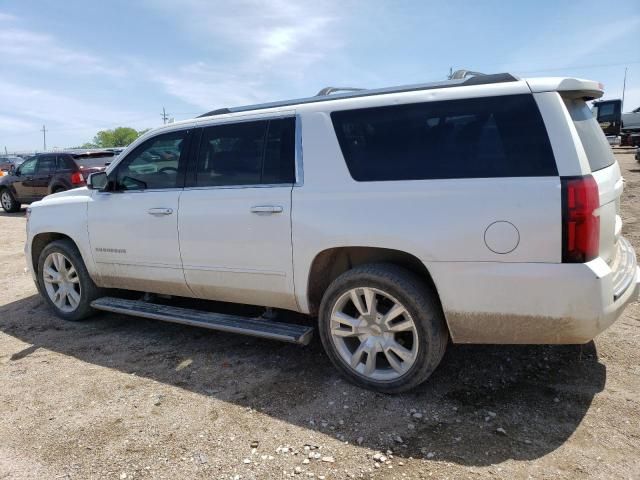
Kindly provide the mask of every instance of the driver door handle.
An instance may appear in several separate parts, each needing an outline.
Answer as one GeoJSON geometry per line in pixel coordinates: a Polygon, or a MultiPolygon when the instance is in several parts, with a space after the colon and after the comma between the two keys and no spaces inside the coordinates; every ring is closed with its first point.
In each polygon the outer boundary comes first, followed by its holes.
{"type": "Polygon", "coordinates": [[[280,213],[284,210],[282,206],[274,205],[257,205],[251,207],[251,211],[252,213],[261,214],[267,214],[280,213]]]}
{"type": "Polygon", "coordinates": [[[150,208],[148,211],[149,214],[155,216],[165,216],[170,215],[174,212],[172,208],[150,208]]]}

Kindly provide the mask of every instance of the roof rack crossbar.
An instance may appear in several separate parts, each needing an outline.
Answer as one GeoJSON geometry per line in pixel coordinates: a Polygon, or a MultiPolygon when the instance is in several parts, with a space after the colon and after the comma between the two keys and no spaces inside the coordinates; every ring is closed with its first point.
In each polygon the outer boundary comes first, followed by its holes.
{"type": "Polygon", "coordinates": [[[344,87],[326,87],[322,89],[315,95],[316,97],[329,95],[338,92],[355,92],[364,90],[366,90],[362,88],[344,87]]]}
{"type": "Polygon", "coordinates": [[[205,117],[223,114],[231,113],[231,109],[224,107],[226,108],[220,108],[206,113],[198,116],[197,118],[205,117]]]}
{"type": "Polygon", "coordinates": [[[459,69],[452,73],[449,77],[449,79],[462,79],[473,76],[486,76],[486,74],[479,72],[463,69],[459,69]]]}

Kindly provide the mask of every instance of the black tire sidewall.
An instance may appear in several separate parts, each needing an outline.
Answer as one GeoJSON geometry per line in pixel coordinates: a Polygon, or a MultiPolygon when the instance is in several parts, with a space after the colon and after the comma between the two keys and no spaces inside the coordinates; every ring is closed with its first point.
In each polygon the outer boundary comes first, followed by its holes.
{"type": "Polygon", "coordinates": [[[440,305],[430,288],[421,279],[411,272],[395,265],[371,264],[348,271],[336,279],[326,291],[321,304],[318,319],[320,336],[325,350],[333,364],[349,379],[360,386],[385,393],[397,393],[413,388],[427,379],[440,362],[448,339],[448,335],[440,305]],[[361,287],[371,287],[385,292],[394,297],[405,306],[415,323],[419,345],[418,355],[414,364],[409,371],[399,378],[391,381],[374,381],[359,374],[346,365],[337,351],[330,334],[330,321],[331,311],[338,298],[348,290],[361,287]]]}
{"type": "Polygon", "coordinates": [[[57,240],[44,247],[39,257],[38,263],[37,280],[40,292],[48,304],[59,317],[66,320],[75,321],[83,320],[96,312],[89,304],[99,296],[99,290],[89,275],[84,263],[79,252],[73,243],[68,240],[57,240]],[[80,301],[78,306],[73,312],[64,312],[58,309],[47,293],[45,284],[42,273],[45,260],[50,254],[56,252],[60,253],[67,257],[74,267],[77,273],[80,281],[81,289],[80,301]]]}
{"type": "MultiPolygon", "coordinates": [[[[3,204],[1,205],[3,209],[5,212],[10,213],[14,213],[18,211],[19,211],[21,204],[17,201],[15,197],[12,193],[8,188],[3,188],[5,189],[0,190],[0,195],[2,195],[7,192],[12,202],[12,207],[8,210],[6,209],[3,204]]],[[[0,204],[2,203],[1,201],[0,204]]]]}

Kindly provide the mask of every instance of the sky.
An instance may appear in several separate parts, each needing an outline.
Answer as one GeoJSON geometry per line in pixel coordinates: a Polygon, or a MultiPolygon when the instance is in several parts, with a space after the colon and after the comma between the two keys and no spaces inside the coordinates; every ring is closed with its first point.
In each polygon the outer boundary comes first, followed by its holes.
{"type": "Polygon", "coordinates": [[[0,0],[0,149],[11,151],[43,150],[42,126],[46,125],[47,147],[72,147],[90,141],[98,130],[126,126],[141,129],[162,125],[162,107],[175,120],[189,119],[211,109],[314,95],[324,86],[378,87],[444,80],[451,69],[464,68],[488,73],[507,72],[523,77],[542,76],[576,76],[604,82],[606,98],[621,98],[624,74],[628,67],[625,110],[640,107],[640,0],[578,2],[540,0],[532,2],[468,1],[247,0],[227,1],[201,0],[112,0],[107,2],[72,0],[0,0]]]}

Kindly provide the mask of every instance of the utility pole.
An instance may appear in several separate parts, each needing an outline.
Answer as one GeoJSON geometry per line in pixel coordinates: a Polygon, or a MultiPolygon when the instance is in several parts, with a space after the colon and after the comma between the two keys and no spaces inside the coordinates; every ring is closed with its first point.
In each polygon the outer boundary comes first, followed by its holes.
{"type": "Polygon", "coordinates": [[[625,71],[623,83],[622,101],[621,106],[621,111],[624,112],[624,101],[625,97],[626,83],[627,73],[628,67],[625,67],[625,71]]]}
{"type": "Polygon", "coordinates": [[[47,150],[46,145],[46,131],[47,131],[45,126],[44,124],[41,130],[43,133],[43,150],[45,151],[47,150]]]}
{"type": "Polygon", "coordinates": [[[163,107],[163,110],[161,116],[163,120],[163,124],[166,124],[169,117],[165,110],[165,107],[163,107]]]}

